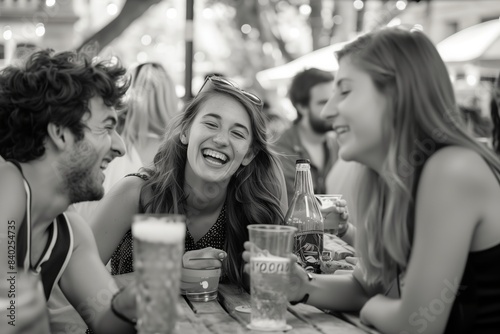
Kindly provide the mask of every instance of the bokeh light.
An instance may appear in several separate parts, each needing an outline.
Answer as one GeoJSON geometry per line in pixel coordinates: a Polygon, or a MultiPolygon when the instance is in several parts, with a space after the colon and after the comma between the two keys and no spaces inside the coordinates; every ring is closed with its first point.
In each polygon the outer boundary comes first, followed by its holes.
{"type": "Polygon", "coordinates": [[[364,5],[363,1],[361,0],[355,0],[353,3],[354,8],[359,11],[359,10],[363,9],[364,5]]]}
{"type": "Polygon", "coordinates": [[[248,24],[243,24],[241,27],[241,29],[242,33],[247,34],[248,34],[252,31],[252,27],[248,24]]]}
{"type": "Polygon", "coordinates": [[[107,13],[112,16],[116,15],[118,12],[118,7],[117,5],[113,3],[109,3],[106,8],[107,13]]]}
{"type": "Polygon", "coordinates": [[[38,23],[36,26],[35,30],[35,34],[40,37],[44,36],[45,32],[45,27],[43,23],[38,23]]]}

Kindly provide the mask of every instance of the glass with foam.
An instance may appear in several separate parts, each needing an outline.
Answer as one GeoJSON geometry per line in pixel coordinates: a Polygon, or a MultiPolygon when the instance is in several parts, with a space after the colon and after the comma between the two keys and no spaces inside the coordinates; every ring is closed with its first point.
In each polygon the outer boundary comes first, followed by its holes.
{"type": "Polygon", "coordinates": [[[294,235],[298,228],[290,226],[276,225],[263,225],[249,225],[248,227],[250,240],[252,244],[251,249],[250,264],[251,292],[251,321],[248,327],[253,330],[268,331],[278,331],[287,330],[291,328],[286,322],[286,315],[288,302],[287,295],[287,289],[290,283],[290,276],[292,264],[290,258],[293,249],[294,235]]]}
{"type": "Polygon", "coordinates": [[[185,216],[165,214],[164,215],[144,214],[134,216],[134,221],[132,225],[132,232],[134,239],[134,269],[136,273],[137,291],[137,329],[139,334],[168,333],[174,333],[177,315],[177,303],[179,296],[179,289],[186,228],[185,223],[185,216]]]}

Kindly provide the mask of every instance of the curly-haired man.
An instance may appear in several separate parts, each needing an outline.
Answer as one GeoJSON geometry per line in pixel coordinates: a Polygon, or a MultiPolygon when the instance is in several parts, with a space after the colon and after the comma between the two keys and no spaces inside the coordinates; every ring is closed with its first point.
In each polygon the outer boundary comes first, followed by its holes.
{"type": "Polygon", "coordinates": [[[6,161],[0,161],[0,244],[8,245],[9,236],[15,232],[16,244],[15,265],[17,269],[12,270],[13,259],[1,256],[0,267],[2,278],[8,271],[33,272],[40,274],[47,305],[51,310],[51,296],[60,290],[89,326],[97,333],[135,333],[133,325],[125,320],[134,317],[135,302],[131,287],[115,297],[113,306],[110,297],[117,289],[115,283],[100,260],[93,235],[87,224],[76,215],[64,212],[71,203],[100,199],[104,192],[102,185],[104,178],[103,171],[111,160],[125,153],[123,142],[115,130],[117,119],[115,108],[120,102],[128,87],[128,83],[124,76],[126,70],[120,65],[103,61],[94,63],[87,57],[70,52],[55,53],[49,49],[31,54],[21,66],[10,66],[0,71],[0,155],[6,161]]]}

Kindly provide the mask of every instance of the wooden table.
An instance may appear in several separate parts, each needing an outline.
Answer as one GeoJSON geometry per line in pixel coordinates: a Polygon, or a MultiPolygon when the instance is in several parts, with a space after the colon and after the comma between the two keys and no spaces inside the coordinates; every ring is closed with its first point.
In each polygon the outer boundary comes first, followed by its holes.
{"type": "MultiPolygon", "coordinates": [[[[183,298],[180,299],[180,313],[177,326],[178,328],[177,333],[182,334],[231,334],[248,333],[261,334],[264,333],[248,329],[246,326],[250,321],[250,314],[236,311],[234,307],[241,306],[250,306],[250,294],[231,285],[220,284],[219,289],[219,296],[218,300],[207,302],[194,302],[188,301],[183,298]]],[[[294,328],[286,333],[292,334],[357,334],[370,332],[377,333],[361,325],[362,329],[351,324],[332,314],[328,314],[314,307],[302,304],[293,306],[289,306],[287,314],[287,323],[294,328]]],[[[350,316],[351,321],[356,322],[356,316],[350,316]]]]}

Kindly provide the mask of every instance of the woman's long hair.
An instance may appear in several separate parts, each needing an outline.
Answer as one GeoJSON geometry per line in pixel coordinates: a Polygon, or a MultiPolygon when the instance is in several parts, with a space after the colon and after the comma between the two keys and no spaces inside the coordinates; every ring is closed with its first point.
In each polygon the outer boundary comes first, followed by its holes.
{"type": "Polygon", "coordinates": [[[409,31],[398,28],[389,28],[363,35],[337,53],[338,60],[348,56],[355,65],[369,74],[377,89],[391,101],[388,108],[384,125],[385,141],[388,146],[387,155],[381,174],[365,167],[360,183],[358,210],[359,219],[356,240],[356,245],[365,271],[367,282],[372,284],[381,283],[387,286],[395,276],[398,267],[402,270],[406,269],[411,250],[413,237],[415,208],[415,196],[420,172],[428,157],[441,147],[449,145],[456,145],[469,148],[477,152],[489,163],[500,170],[500,162],[493,152],[476,141],[466,130],[456,104],[453,88],[445,65],[432,42],[421,32],[417,30],[409,31]]]}
{"type": "Polygon", "coordinates": [[[165,132],[167,126],[172,119],[179,111],[178,105],[179,101],[175,89],[175,84],[163,66],[158,63],[144,63],[139,65],[131,70],[131,86],[128,93],[128,97],[125,122],[122,136],[128,149],[135,145],[138,147],[144,147],[148,136],[152,134],[161,138],[165,132]]]}
{"type": "Polygon", "coordinates": [[[185,166],[187,162],[187,145],[182,144],[180,140],[181,133],[190,127],[194,119],[208,99],[218,95],[222,95],[238,101],[245,109],[250,116],[253,140],[251,147],[255,154],[255,158],[245,167],[241,166],[232,177],[228,185],[226,199],[226,237],[225,244],[228,257],[223,264],[223,268],[230,282],[243,286],[243,268],[241,256],[243,249],[243,244],[248,238],[247,225],[252,224],[280,224],[283,219],[283,214],[280,208],[281,187],[277,173],[281,173],[281,165],[269,148],[266,141],[266,133],[265,122],[261,109],[252,103],[236,88],[224,85],[214,85],[211,90],[199,94],[187,106],[185,112],[179,115],[171,125],[154,159],[153,167],[144,171],[151,176],[142,189],[141,197],[150,199],[145,204],[146,211],[158,213],[167,212],[186,213],[186,195],[183,190],[185,166]]]}

